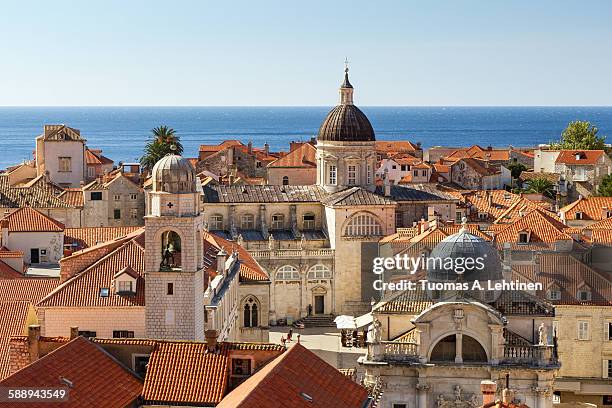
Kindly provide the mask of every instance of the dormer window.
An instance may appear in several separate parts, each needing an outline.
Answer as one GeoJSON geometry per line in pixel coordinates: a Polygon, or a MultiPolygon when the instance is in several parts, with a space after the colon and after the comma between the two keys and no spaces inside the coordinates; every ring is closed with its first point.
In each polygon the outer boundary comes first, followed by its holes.
{"type": "Polygon", "coordinates": [[[591,301],[591,292],[589,288],[586,287],[582,287],[584,288],[579,289],[577,295],[578,300],[581,302],[586,302],[591,301]]]}
{"type": "Polygon", "coordinates": [[[128,266],[118,271],[114,276],[114,290],[117,295],[133,295],[136,291],[136,281],[139,275],[136,271],[129,266],[128,266]]]}
{"type": "Polygon", "coordinates": [[[134,292],[133,287],[133,282],[131,281],[120,281],[118,282],[117,291],[119,293],[130,293],[134,292]]]}
{"type": "Polygon", "coordinates": [[[561,291],[557,288],[550,288],[547,293],[547,297],[548,299],[553,301],[560,300],[561,298],[561,291]]]}
{"type": "Polygon", "coordinates": [[[576,220],[583,220],[583,213],[579,211],[580,212],[576,212],[575,216],[576,220]]]}
{"type": "Polygon", "coordinates": [[[529,242],[529,232],[525,231],[520,231],[518,237],[518,242],[521,244],[525,244],[529,242]]]}

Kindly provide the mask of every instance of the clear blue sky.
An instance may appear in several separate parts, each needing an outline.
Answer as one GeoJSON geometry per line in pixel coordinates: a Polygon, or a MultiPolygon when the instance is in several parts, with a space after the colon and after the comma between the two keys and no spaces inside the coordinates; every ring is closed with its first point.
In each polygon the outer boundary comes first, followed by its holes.
{"type": "Polygon", "coordinates": [[[345,56],[349,57],[357,105],[612,105],[612,1],[519,0],[445,1],[263,1],[131,1],[92,1],[4,1],[0,13],[0,105],[330,105],[335,104],[345,56]]]}

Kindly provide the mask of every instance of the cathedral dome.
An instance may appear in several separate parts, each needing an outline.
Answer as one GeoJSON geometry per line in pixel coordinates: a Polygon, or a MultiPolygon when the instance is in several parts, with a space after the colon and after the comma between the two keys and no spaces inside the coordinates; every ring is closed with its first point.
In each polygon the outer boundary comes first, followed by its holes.
{"type": "Polygon", "coordinates": [[[491,280],[492,281],[503,279],[502,266],[498,253],[495,247],[485,240],[468,232],[465,226],[458,233],[448,236],[435,246],[429,256],[427,268],[428,280],[436,282],[454,282],[461,280],[466,282],[491,280]]]}
{"type": "Polygon", "coordinates": [[[345,68],[345,74],[344,81],[340,88],[340,103],[328,113],[319,130],[317,138],[318,141],[349,142],[371,142],[375,141],[375,134],[371,124],[366,115],[357,107],[353,103],[353,88],[348,78],[348,68],[345,68]]]}
{"type": "Polygon", "coordinates": [[[196,173],[194,168],[188,160],[178,155],[172,154],[168,154],[157,162],[154,166],[152,172],[152,190],[157,192],[178,193],[196,193],[196,173]]]}

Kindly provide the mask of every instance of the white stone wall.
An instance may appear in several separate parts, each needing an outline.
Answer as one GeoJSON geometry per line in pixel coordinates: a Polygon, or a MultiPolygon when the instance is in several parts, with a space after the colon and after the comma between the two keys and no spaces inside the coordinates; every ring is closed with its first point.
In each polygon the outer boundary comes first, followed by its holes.
{"type": "Polygon", "coordinates": [[[22,251],[24,254],[24,261],[31,264],[31,249],[38,248],[40,254],[40,250],[47,250],[47,255],[38,255],[40,263],[58,263],[63,254],[63,249],[64,233],[63,232],[15,232],[3,234],[3,245],[12,250],[22,251]]]}

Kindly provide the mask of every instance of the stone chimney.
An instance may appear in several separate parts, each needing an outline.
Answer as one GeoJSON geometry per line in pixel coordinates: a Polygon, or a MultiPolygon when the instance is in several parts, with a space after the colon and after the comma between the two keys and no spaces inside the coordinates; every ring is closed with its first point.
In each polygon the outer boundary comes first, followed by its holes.
{"type": "Polygon", "coordinates": [[[217,273],[219,274],[223,274],[225,270],[225,262],[226,264],[228,254],[227,253],[222,247],[221,250],[217,253],[216,257],[217,261],[217,273]]]}
{"type": "Polygon", "coordinates": [[[31,363],[39,359],[39,344],[41,329],[40,325],[30,325],[28,328],[28,349],[31,363]]]}
{"type": "Polygon", "coordinates": [[[252,154],[253,152],[253,146],[252,141],[249,140],[248,145],[247,143],[247,148],[248,154],[252,154]]]}
{"type": "Polygon", "coordinates": [[[497,389],[497,385],[496,382],[488,380],[482,380],[480,386],[480,388],[483,399],[483,406],[486,406],[488,404],[494,403],[497,389]]]}
{"type": "Polygon", "coordinates": [[[487,202],[489,207],[491,207],[493,204],[493,194],[491,193],[487,190],[485,193],[487,197],[487,202]]]}
{"type": "Polygon", "coordinates": [[[269,145],[270,144],[266,143],[264,145],[264,152],[267,154],[269,154],[269,145]]]}
{"type": "Polygon", "coordinates": [[[212,329],[205,331],[205,337],[207,345],[208,352],[212,353],[216,351],[217,347],[217,342],[218,334],[216,330],[212,329]]]}
{"type": "Polygon", "coordinates": [[[603,206],[605,207],[602,207],[602,213],[601,215],[602,219],[610,218],[608,216],[608,211],[609,211],[607,206],[603,206]]]}
{"type": "Polygon", "coordinates": [[[505,386],[502,392],[502,399],[503,403],[508,404],[512,403],[514,399],[514,393],[510,388],[509,379],[510,375],[506,373],[505,380],[505,386]]]}
{"type": "Polygon", "coordinates": [[[74,339],[79,336],[79,333],[78,326],[71,326],[70,329],[70,338],[71,340],[74,339]]]}

